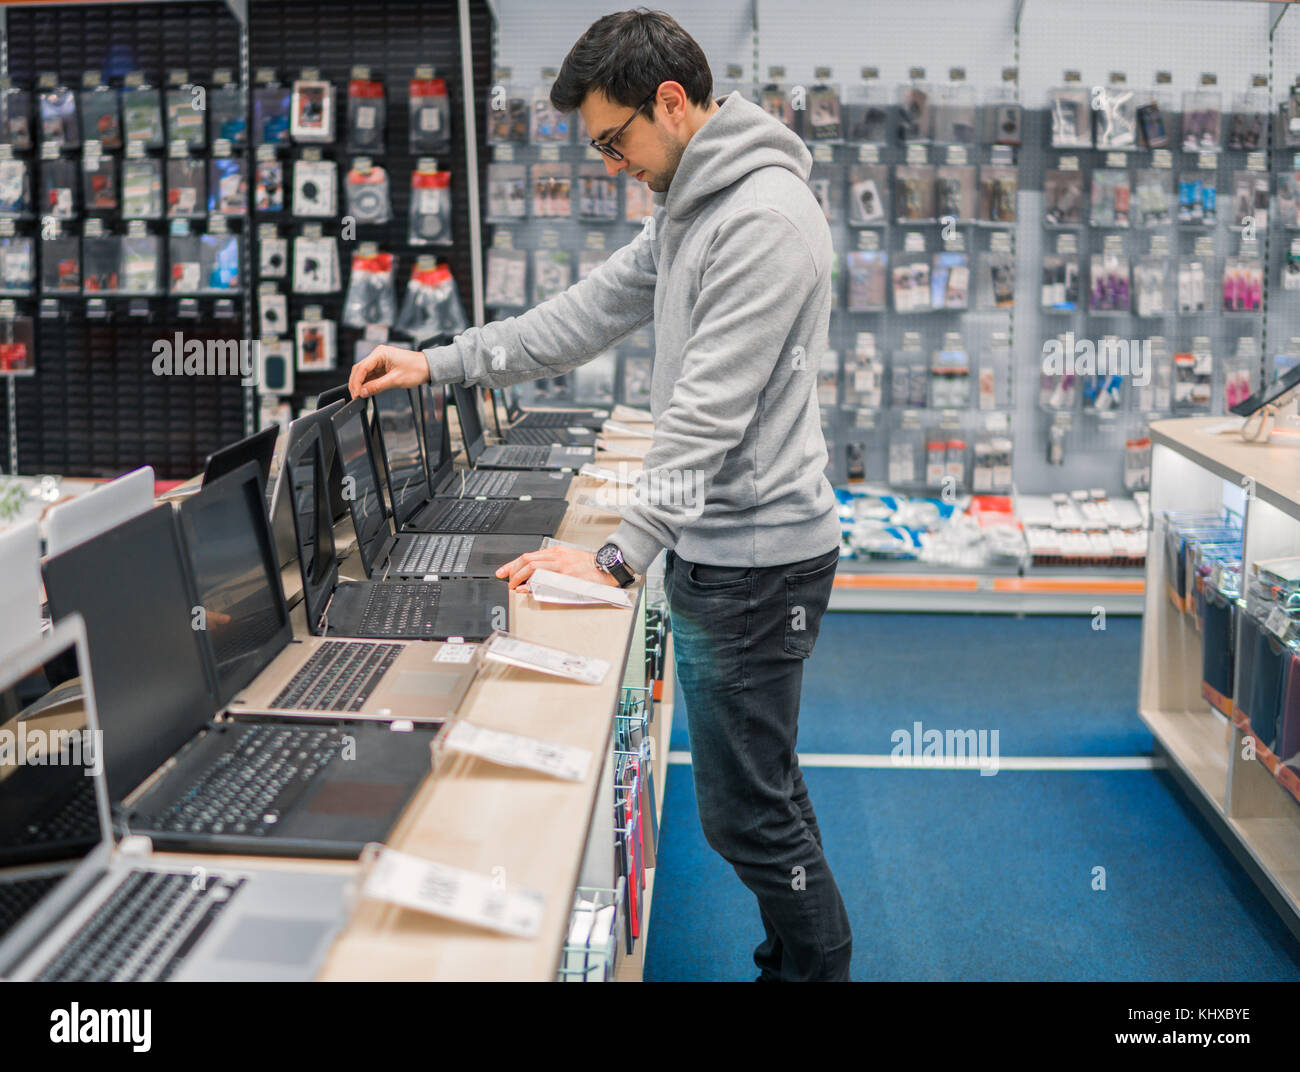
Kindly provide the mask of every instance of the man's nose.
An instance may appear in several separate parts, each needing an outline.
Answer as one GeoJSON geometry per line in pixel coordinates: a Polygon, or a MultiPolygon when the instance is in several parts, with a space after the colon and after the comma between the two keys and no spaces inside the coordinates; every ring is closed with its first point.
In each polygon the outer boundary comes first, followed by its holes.
{"type": "Polygon", "coordinates": [[[611,177],[626,169],[628,165],[626,158],[616,161],[602,154],[602,158],[608,173],[611,177]]]}

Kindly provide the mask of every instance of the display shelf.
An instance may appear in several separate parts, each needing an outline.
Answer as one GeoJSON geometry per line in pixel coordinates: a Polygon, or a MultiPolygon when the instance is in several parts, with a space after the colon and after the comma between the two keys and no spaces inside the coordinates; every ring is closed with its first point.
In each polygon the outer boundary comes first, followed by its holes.
{"type": "Polygon", "coordinates": [[[1018,576],[1017,570],[994,567],[979,570],[961,571],[915,564],[883,563],[887,568],[841,560],[828,609],[845,611],[966,612],[1065,614],[1094,614],[1100,605],[1108,614],[1134,615],[1142,613],[1144,582],[1141,570],[1099,569],[1095,571],[1035,569],[1018,576]]]}

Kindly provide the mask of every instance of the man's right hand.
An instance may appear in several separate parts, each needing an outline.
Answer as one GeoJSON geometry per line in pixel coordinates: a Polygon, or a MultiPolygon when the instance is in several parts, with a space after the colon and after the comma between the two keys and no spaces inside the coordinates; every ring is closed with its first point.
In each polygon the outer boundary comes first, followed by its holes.
{"type": "Polygon", "coordinates": [[[427,383],[430,377],[428,361],[423,352],[406,350],[384,344],[378,346],[365,358],[353,366],[348,383],[351,398],[367,397],[392,388],[408,388],[427,383]]]}

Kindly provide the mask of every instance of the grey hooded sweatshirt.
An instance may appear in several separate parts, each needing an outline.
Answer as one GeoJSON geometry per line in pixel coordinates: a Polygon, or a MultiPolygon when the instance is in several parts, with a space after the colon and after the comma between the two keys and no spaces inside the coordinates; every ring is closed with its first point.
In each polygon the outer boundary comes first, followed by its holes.
{"type": "Polygon", "coordinates": [[[463,332],[450,345],[426,350],[432,382],[498,387],[563,373],[592,359],[653,318],[655,343],[651,398],[654,432],[638,491],[611,537],[631,569],[642,574],[663,547],[691,562],[738,567],[779,565],[809,559],[839,545],[840,531],[833,491],[824,473],[827,457],[816,391],[818,368],[827,350],[831,294],[832,246],[828,224],[807,183],[812,158],[800,139],[759,107],[733,92],[688,142],[668,192],[654,195],[655,207],[638,237],[618,250],[586,279],[524,314],[463,332]]]}

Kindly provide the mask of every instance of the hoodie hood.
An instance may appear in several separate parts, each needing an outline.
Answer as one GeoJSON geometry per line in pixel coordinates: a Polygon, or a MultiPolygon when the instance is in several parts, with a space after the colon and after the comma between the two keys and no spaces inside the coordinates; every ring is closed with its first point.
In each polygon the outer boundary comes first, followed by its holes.
{"type": "Polygon", "coordinates": [[[677,219],[691,216],[711,197],[758,169],[771,166],[784,167],[806,183],[811,173],[811,154],[801,139],[780,122],[757,105],[745,99],[737,91],[730,94],[687,144],[669,189],[663,196],[668,217],[677,219]]]}

